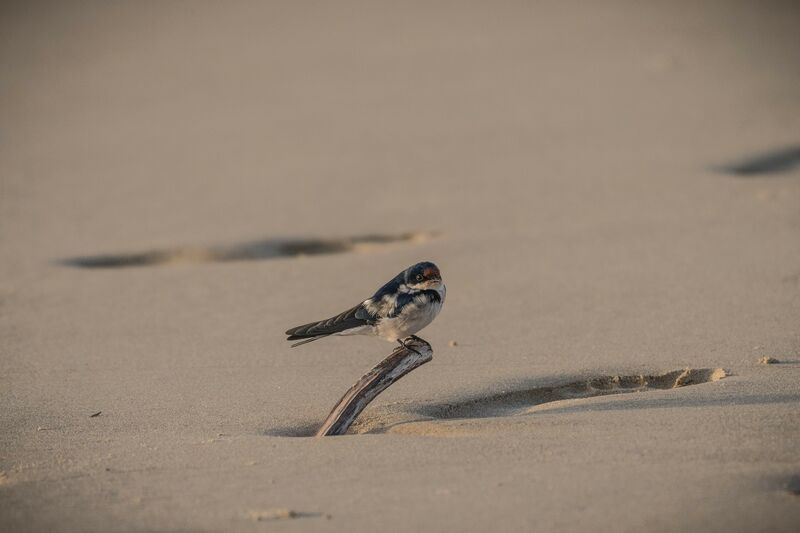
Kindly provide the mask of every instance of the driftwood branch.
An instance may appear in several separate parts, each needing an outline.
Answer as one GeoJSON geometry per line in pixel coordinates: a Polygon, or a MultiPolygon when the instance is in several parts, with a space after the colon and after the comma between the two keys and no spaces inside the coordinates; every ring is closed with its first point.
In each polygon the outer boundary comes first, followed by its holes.
{"type": "Polygon", "coordinates": [[[316,434],[316,436],[328,436],[345,434],[350,426],[369,403],[387,388],[402,377],[416,368],[432,360],[433,354],[430,344],[423,340],[411,338],[405,341],[407,347],[398,347],[386,358],[355,383],[344,395],[332,410],[316,434]]]}

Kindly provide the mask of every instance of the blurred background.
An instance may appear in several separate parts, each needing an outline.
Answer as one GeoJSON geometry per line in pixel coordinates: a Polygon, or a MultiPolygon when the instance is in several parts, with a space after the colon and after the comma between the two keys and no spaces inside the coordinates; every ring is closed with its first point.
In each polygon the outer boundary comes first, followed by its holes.
{"type": "Polygon", "coordinates": [[[3,209],[7,214],[4,226],[54,255],[283,235],[341,235],[426,228],[494,227],[529,237],[548,224],[566,231],[591,208],[598,226],[613,218],[624,224],[642,211],[668,222],[652,208],[669,200],[659,189],[691,191],[697,174],[752,154],[798,143],[798,10],[796,2],[589,2],[566,5],[556,2],[315,3],[247,2],[177,2],[4,2],[2,19],[3,209]],[[10,214],[32,197],[43,198],[38,211],[10,214]],[[643,197],[630,206],[628,196],[644,189],[643,197]]]}

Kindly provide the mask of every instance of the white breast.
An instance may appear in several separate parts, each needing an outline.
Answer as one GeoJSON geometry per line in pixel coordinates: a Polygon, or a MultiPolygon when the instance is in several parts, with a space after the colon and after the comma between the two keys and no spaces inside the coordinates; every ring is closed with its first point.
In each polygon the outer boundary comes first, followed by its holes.
{"type": "Polygon", "coordinates": [[[376,327],[377,335],[391,342],[403,339],[420,331],[432,322],[441,310],[445,299],[446,289],[443,283],[438,291],[440,298],[439,302],[431,302],[426,296],[417,296],[412,303],[407,304],[398,316],[381,320],[376,327]]]}

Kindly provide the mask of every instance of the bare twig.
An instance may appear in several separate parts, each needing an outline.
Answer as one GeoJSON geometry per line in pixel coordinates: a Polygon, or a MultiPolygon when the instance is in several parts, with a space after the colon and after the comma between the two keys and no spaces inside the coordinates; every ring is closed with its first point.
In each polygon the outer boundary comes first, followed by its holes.
{"type": "Polygon", "coordinates": [[[391,354],[355,383],[344,395],[331,412],[316,434],[316,436],[328,436],[345,434],[350,426],[369,403],[387,388],[402,377],[416,368],[432,360],[433,354],[430,344],[423,340],[415,338],[411,338],[405,341],[406,347],[398,347],[391,354]]]}

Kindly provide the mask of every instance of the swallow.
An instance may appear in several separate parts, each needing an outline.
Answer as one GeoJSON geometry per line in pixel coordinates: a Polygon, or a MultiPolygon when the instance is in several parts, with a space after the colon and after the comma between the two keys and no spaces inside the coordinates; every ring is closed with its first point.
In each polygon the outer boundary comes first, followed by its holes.
{"type": "Polygon", "coordinates": [[[401,272],[375,292],[373,296],[363,301],[359,304],[333,317],[292,328],[286,331],[288,341],[300,340],[290,346],[294,347],[332,335],[373,335],[407,347],[404,340],[410,337],[418,339],[415,334],[430,324],[439,313],[444,303],[446,291],[439,268],[433,262],[420,262],[401,272]]]}

